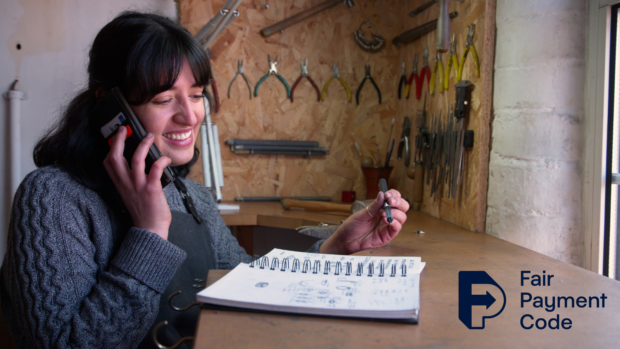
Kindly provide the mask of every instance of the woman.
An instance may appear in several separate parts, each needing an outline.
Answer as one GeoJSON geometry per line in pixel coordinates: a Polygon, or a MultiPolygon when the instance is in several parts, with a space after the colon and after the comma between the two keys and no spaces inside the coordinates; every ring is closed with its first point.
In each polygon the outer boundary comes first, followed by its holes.
{"type": "MultiPolygon", "coordinates": [[[[1,271],[0,292],[3,314],[18,347],[152,347],[151,328],[162,320],[172,321],[158,338],[169,345],[194,331],[197,311],[182,313],[170,311],[166,299],[172,291],[184,290],[182,304],[192,300],[197,290],[191,287],[211,269],[230,269],[250,259],[226,227],[211,196],[203,186],[184,177],[198,157],[195,142],[204,115],[203,92],[211,77],[210,66],[200,46],[187,31],[166,18],[151,14],[123,13],[105,26],[97,35],[90,51],[88,88],[73,99],[60,121],[36,146],[33,156],[38,169],[25,178],[15,196],[9,232],[8,249],[1,271]],[[90,114],[96,105],[114,87],[119,87],[149,134],[138,147],[129,166],[123,155],[126,130],[120,127],[110,146],[90,123],[90,114]],[[164,155],[155,162],[148,175],[144,172],[147,149],[154,143],[164,155]],[[175,167],[180,174],[174,184],[162,188],[159,178],[167,165],[175,167]],[[186,196],[192,197],[195,212],[187,209],[186,196]]],[[[346,254],[386,244],[401,230],[409,205],[393,189],[387,193],[395,221],[388,225],[381,207],[385,199],[382,192],[368,209],[354,214],[327,241],[320,241],[311,248],[313,252],[346,254]]]]}

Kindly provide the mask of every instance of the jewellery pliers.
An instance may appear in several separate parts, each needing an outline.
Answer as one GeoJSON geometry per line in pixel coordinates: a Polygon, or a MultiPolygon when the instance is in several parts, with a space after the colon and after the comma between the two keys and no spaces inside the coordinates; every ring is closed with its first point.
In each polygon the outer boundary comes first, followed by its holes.
{"type": "Polygon", "coordinates": [[[455,35],[453,32],[452,36],[449,56],[447,64],[445,69],[444,80],[444,90],[448,91],[449,85],[449,79],[452,66],[458,73],[459,65],[459,60],[456,51],[455,35]]]}
{"type": "Polygon", "coordinates": [[[478,57],[477,52],[473,44],[473,38],[475,26],[472,22],[468,27],[467,39],[465,49],[462,56],[460,64],[458,68],[457,75],[455,83],[461,81],[463,69],[467,56],[469,51],[471,51],[474,61],[475,69],[475,73],[476,77],[480,77],[480,70],[479,61],[478,57]]]}
{"type": "Polygon", "coordinates": [[[358,88],[356,95],[356,101],[359,106],[359,96],[364,84],[366,80],[370,80],[373,85],[375,88],[378,94],[379,103],[380,105],[382,100],[381,95],[381,93],[379,88],[372,77],[371,78],[370,72],[371,68],[370,65],[365,65],[365,76],[358,88]]]}
{"type": "Polygon", "coordinates": [[[414,81],[418,82],[417,81],[418,77],[417,71],[418,61],[418,55],[417,53],[414,57],[414,61],[412,71],[407,81],[405,92],[405,95],[407,99],[409,99],[411,87],[414,81]]]}
{"type": "Polygon", "coordinates": [[[436,60],[434,68],[431,75],[430,86],[430,95],[434,95],[436,83],[437,78],[438,79],[439,91],[442,94],[444,90],[444,69],[440,54],[441,54],[438,50],[436,53],[436,60]]]}
{"type": "Polygon", "coordinates": [[[243,71],[243,60],[238,60],[238,69],[235,75],[229,85],[228,90],[228,98],[230,98],[230,94],[231,88],[234,82],[238,75],[241,75],[242,77],[245,81],[249,90],[249,98],[252,99],[252,89],[250,84],[248,80],[243,71]]]}
{"type": "MultiPolygon", "coordinates": [[[[217,113],[219,110],[220,104],[219,95],[215,79],[212,76],[210,83],[213,93],[215,107],[213,111],[217,113]]],[[[211,64],[210,51],[207,47],[206,52],[206,54],[210,64],[211,64]]]]}
{"type": "Polygon", "coordinates": [[[421,96],[424,79],[426,76],[427,84],[430,88],[430,83],[431,73],[428,61],[429,56],[429,52],[428,47],[423,50],[423,66],[420,74],[417,78],[416,83],[416,99],[420,100],[421,96]]]}
{"type": "Polygon", "coordinates": [[[285,86],[287,91],[287,98],[290,98],[291,92],[290,93],[290,88],[288,84],[284,78],[280,75],[278,74],[277,69],[277,64],[278,56],[276,56],[275,60],[271,61],[270,55],[268,55],[268,59],[270,67],[269,72],[262,77],[258,82],[255,88],[254,95],[256,97],[257,97],[258,89],[262,82],[266,79],[271,75],[275,75],[285,86]]]}
{"type": "Polygon", "coordinates": [[[406,87],[407,83],[407,78],[405,72],[405,63],[403,60],[402,64],[402,68],[401,75],[398,88],[398,98],[400,101],[401,97],[402,87],[404,84],[406,87]]]}
{"type": "Polygon", "coordinates": [[[308,69],[307,71],[308,64],[308,60],[306,57],[305,63],[305,65],[301,59],[300,58],[301,74],[295,82],[292,87],[290,97],[292,103],[293,101],[293,97],[294,91],[302,79],[302,78],[306,77],[307,79],[311,84],[317,93],[317,101],[321,101],[321,94],[318,87],[314,81],[308,74],[308,69]]]}
{"type": "Polygon", "coordinates": [[[334,78],[337,78],[341,83],[345,89],[347,93],[349,102],[350,102],[352,97],[350,89],[344,80],[340,77],[339,72],[339,64],[334,63],[333,66],[333,73],[332,77],[330,77],[324,86],[322,90],[321,96],[321,100],[324,100],[325,96],[325,93],[328,87],[334,78]]]}
{"type": "Polygon", "coordinates": [[[409,116],[405,116],[403,126],[401,137],[397,153],[399,161],[403,155],[403,151],[404,149],[405,163],[405,167],[409,166],[410,162],[410,150],[409,141],[411,129],[411,124],[409,116]]]}

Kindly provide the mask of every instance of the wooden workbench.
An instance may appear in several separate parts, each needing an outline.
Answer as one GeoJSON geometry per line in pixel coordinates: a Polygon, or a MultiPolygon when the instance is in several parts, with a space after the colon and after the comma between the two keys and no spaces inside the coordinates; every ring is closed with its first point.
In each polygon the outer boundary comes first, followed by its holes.
{"type": "MultiPolygon", "coordinates": [[[[329,318],[201,309],[195,342],[195,348],[305,348],[434,347],[486,347],[501,348],[512,347],[541,348],[617,348],[620,344],[620,286],[619,282],[485,234],[473,233],[419,212],[410,212],[403,230],[388,246],[366,251],[359,254],[377,256],[400,255],[420,256],[427,264],[421,276],[420,321],[417,325],[329,318]],[[486,320],[485,330],[470,330],[458,319],[458,272],[472,270],[484,270],[504,289],[506,296],[506,307],[499,316],[486,320]],[[528,292],[535,296],[562,296],[585,297],[606,295],[605,308],[560,308],[550,312],[532,306],[530,301],[524,308],[520,307],[521,292],[528,292]],[[535,319],[542,318],[549,319],[559,314],[561,319],[569,317],[573,324],[570,330],[523,329],[519,323],[523,314],[531,314],[535,319]],[[533,274],[552,274],[551,286],[532,286],[527,282],[521,287],[521,270],[529,270],[533,274]],[[416,234],[415,230],[423,230],[425,234],[416,234]]],[[[341,216],[308,213],[299,211],[278,211],[277,205],[261,203],[260,205],[242,205],[241,212],[222,215],[227,223],[241,222],[252,224],[292,228],[295,224],[304,225],[333,217],[338,222],[341,216]]],[[[209,275],[208,285],[223,276],[226,271],[212,271],[209,275]]]]}

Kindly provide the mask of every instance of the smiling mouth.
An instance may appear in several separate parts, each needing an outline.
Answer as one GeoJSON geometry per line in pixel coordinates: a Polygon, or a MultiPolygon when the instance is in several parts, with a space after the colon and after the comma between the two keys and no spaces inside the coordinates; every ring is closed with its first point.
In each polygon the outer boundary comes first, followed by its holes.
{"type": "Polygon", "coordinates": [[[163,137],[173,140],[185,140],[191,136],[191,132],[193,132],[191,130],[185,133],[165,133],[164,132],[163,137]]]}

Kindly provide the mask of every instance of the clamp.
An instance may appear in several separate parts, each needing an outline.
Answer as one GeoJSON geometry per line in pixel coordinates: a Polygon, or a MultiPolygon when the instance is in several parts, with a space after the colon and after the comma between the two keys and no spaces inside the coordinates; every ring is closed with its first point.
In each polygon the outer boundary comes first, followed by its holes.
{"type": "Polygon", "coordinates": [[[421,96],[424,79],[426,77],[427,81],[427,85],[431,86],[430,85],[431,72],[430,70],[428,56],[429,58],[429,52],[428,47],[423,50],[423,66],[421,72],[416,81],[416,99],[420,100],[421,96]]]}
{"type": "Polygon", "coordinates": [[[439,92],[443,94],[444,88],[444,69],[443,64],[441,58],[441,54],[438,50],[436,53],[436,60],[435,65],[433,71],[431,75],[430,86],[430,95],[434,95],[437,76],[439,76],[439,92]]]}
{"type": "Polygon", "coordinates": [[[473,44],[473,38],[475,26],[473,23],[468,26],[467,40],[464,52],[463,53],[460,64],[458,68],[457,75],[455,83],[461,81],[463,69],[467,56],[469,51],[471,51],[474,61],[475,69],[475,73],[476,77],[480,77],[480,69],[478,56],[474,45],[473,44]]]}
{"type": "Polygon", "coordinates": [[[247,85],[249,92],[249,98],[252,99],[252,89],[250,84],[248,80],[243,71],[243,60],[238,60],[238,69],[235,75],[229,85],[228,90],[228,98],[230,98],[230,94],[231,88],[234,82],[238,75],[241,75],[242,77],[245,81],[247,85]]]}
{"type": "Polygon", "coordinates": [[[333,66],[333,74],[328,80],[322,89],[321,98],[322,102],[325,98],[325,93],[328,87],[334,78],[337,78],[341,83],[345,89],[347,93],[349,102],[351,101],[351,93],[350,89],[344,80],[340,77],[339,72],[339,64],[334,63],[333,66]]]}
{"type": "Polygon", "coordinates": [[[287,98],[289,98],[291,94],[289,85],[286,81],[282,76],[278,74],[277,69],[277,64],[278,56],[276,56],[275,60],[271,61],[270,55],[268,55],[268,59],[270,67],[269,72],[262,77],[258,82],[255,88],[254,95],[256,97],[257,97],[258,89],[261,84],[266,79],[271,75],[275,75],[285,86],[287,91],[287,98]]]}
{"type": "Polygon", "coordinates": [[[414,61],[412,71],[408,79],[405,91],[406,98],[409,99],[411,87],[413,82],[416,81],[417,83],[418,76],[417,72],[418,60],[418,54],[415,54],[414,59],[414,61]]]}
{"type": "Polygon", "coordinates": [[[398,98],[400,101],[401,97],[402,87],[404,84],[406,87],[407,83],[407,78],[405,72],[405,63],[403,60],[402,64],[402,68],[401,75],[398,88],[398,98]]]}
{"type": "Polygon", "coordinates": [[[382,99],[381,97],[381,93],[379,88],[372,77],[371,78],[370,72],[371,68],[370,65],[365,65],[365,76],[358,88],[356,94],[356,101],[359,106],[359,96],[364,84],[366,80],[370,80],[371,82],[374,86],[378,94],[379,105],[380,104],[381,104],[382,99]]]}
{"type": "Polygon", "coordinates": [[[444,90],[448,91],[449,85],[449,80],[451,69],[454,66],[458,73],[459,65],[459,60],[456,51],[455,35],[453,32],[452,36],[450,50],[450,55],[445,69],[444,80],[444,90]]]}
{"type": "Polygon", "coordinates": [[[411,129],[411,124],[409,116],[405,116],[403,126],[401,137],[397,153],[399,161],[403,155],[403,151],[404,149],[405,162],[405,166],[408,167],[410,163],[410,150],[409,141],[411,129]]]}
{"type": "Polygon", "coordinates": [[[317,101],[321,101],[321,95],[318,87],[311,77],[308,74],[308,69],[307,71],[308,64],[308,60],[306,57],[305,63],[305,65],[301,59],[300,58],[301,74],[295,82],[293,86],[292,87],[290,95],[291,101],[292,103],[293,101],[293,97],[294,91],[302,79],[302,78],[306,77],[309,82],[310,82],[317,93],[317,101]]]}

